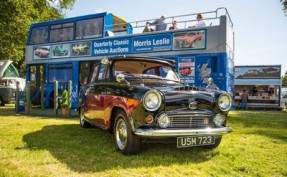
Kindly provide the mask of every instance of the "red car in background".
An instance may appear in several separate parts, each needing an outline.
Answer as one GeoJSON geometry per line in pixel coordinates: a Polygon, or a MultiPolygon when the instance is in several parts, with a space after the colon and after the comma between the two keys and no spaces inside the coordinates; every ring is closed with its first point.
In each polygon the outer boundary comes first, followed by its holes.
{"type": "Polygon", "coordinates": [[[197,41],[202,39],[202,35],[192,32],[189,32],[182,36],[178,36],[174,38],[176,48],[177,47],[181,47],[179,48],[185,47],[189,47],[194,48],[194,43],[197,41]]]}
{"type": "Polygon", "coordinates": [[[38,47],[40,48],[36,48],[34,51],[34,55],[39,57],[40,58],[48,58],[49,57],[50,49],[46,47],[38,47]]]}

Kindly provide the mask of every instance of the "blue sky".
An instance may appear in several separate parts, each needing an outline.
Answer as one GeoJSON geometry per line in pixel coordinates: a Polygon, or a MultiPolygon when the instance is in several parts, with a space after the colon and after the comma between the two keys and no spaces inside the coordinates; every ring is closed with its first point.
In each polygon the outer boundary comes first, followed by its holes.
{"type": "Polygon", "coordinates": [[[66,12],[66,17],[72,17],[102,12],[110,12],[121,17],[129,22],[156,18],[163,14],[167,16],[173,16],[203,12],[216,10],[219,7],[226,7],[234,24],[235,40],[235,65],[281,65],[282,69],[281,76],[287,71],[287,17],[283,12],[280,0],[259,0],[245,1],[223,0],[206,0],[202,1],[196,0],[146,0],[142,1],[128,0],[115,1],[117,0],[106,0],[102,1],[98,0],[76,0],[75,4],[72,10],[66,12]]]}

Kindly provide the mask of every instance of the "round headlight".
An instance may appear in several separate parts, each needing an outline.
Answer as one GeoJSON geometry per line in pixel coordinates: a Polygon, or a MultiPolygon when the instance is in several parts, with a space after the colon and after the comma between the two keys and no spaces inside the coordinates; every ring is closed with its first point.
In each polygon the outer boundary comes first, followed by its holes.
{"type": "Polygon", "coordinates": [[[221,95],[220,96],[218,100],[218,105],[221,111],[227,111],[231,108],[232,104],[232,99],[230,95],[225,93],[221,95]]]}
{"type": "Polygon", "coordinates": [[[160,106],[162,101],[162,98],[159,92],[155,90],[150,90],[152,91],[148,91],[144,96],[143,100],[143,104],[146,110],[147,109],[149,111],[153,111],[157,110],[160,106]]]}
{"type": "Polygon", "coordinates": [[[170,118],[164,113],[160,115],[157,120],[158,124],[161,128],[167,128],[170,124],[170,118]]]}
{"type": "Polygon", "coordinates": [[[222,126],[224,124],[226,117],[224,116],[225,115],[217,114],[213,120],[216,126],[222,126]]]}

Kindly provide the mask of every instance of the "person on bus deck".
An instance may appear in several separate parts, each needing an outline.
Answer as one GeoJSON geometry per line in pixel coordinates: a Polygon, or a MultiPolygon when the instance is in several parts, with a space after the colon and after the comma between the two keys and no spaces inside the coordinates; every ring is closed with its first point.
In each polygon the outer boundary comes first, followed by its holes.
{"type": "Polygon", "coordinates": [[[203,19],[203,17],[200,13],[196,15],[198,16],[196,18],[198,22],[193,26],[188,27],[190,28],[197,28],[206,27],[206,23],[203,19]]]}
{"type": "Polygon", "coordinates": [[[178,28],[177,27],[177,23],[178,22],[174,21],[173,20],[172,25],[173,26],[169,27],[169,30],[177,30],[178,28]]]}
{"type": "Polygon", "coordinates": [[[145,23],[148,25],[155,25],[155,31],[165,31],[167,27],[167,23],[166,25],[165,20],[166,19],[165,15],[162,15],[161,18],[154,20],[156,21],[150,22],[145,23]]]}

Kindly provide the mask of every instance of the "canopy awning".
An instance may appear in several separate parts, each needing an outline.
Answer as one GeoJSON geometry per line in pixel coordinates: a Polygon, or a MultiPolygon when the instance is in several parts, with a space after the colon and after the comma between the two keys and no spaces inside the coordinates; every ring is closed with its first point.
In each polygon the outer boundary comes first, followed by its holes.
{"type": "Polygon", "coordinates": [[[1,60],[0,63],[0,78],[5,77],[20,77],[19,73],[16,67],[14,66],[12,61],[10,60],[1,60]]]}
{"type": "Polygon", "coordinates": [[[235,79],[234,85],[280,85],[282,84],[281,79],[235,79]]]}

